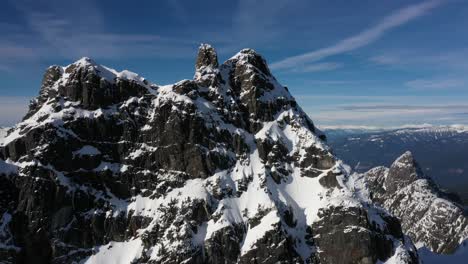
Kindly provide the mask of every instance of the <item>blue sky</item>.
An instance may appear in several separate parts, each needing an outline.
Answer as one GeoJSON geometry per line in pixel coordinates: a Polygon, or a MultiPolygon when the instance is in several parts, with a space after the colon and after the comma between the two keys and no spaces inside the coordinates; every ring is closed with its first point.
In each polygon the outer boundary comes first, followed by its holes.
{"type": "Polygon", "coordinates": [[[460,0],[406,1],[278,1],[190,1],[174,0],[152,1],[76,1],[6,0],[0,12],[0,125],[10,125],[20,118],[29,99],[37,94],[44,69],[51,64],[67,65],[83,56],[88,56],[100,63],[119,70],[129,69],[158,84],[166,84],[193,77],[196,51],[200,43],[205,42],[214,45],[222,62],[243,48],[253,48],[263,55],[269,63],[273,73],[282,84],[286,85],[317,125],[357,125],[390,126],[419,123],[445,124],[468,123],[468,2],[460,0]]]}

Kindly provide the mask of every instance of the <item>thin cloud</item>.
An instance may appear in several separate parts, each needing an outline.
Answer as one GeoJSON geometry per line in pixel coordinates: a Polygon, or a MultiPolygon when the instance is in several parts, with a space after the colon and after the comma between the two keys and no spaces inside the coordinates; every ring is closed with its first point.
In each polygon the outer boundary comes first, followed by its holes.
{"type": "Polygon", "coordinates": [[[342,67],[343,65],[342,63],[330,62],[326,62],[322,63],[318,63],[305,66],[294,70],[294,72],[298,72],[309,73],[314,72],[329,71],[337,69],[342,67]]]}
{"type": "Polygon", "coordinates": [[[240,48],[259,46],[267,47],[273,43],[283,35],[286,31],[280,17],[284,17],[286,9],[291,6],[291,2],[283,0],[277,1],[262,0],[258,1],[241,0],[237,2],[237,7],[233,12],[232,23],[227,31],[224,28],[216,32],[211,32],[204,37],[219,45],[217,49],[219,54],[229,54],[233,52],[237,52],[240,48]]]}
{"type": "Polygon", "coordinates": [[[388,55],[377,55],[379,56],[374,56],[369,59],[372,62],[383,65],[393,65],[401,63],[401,58],[396,56],[388,55]]]}
{"type": "Polygon", "coordinates": [[[0,42],[0,58],[5,59],[11,59],[24,58],[28,59],[31,58],[35,58],[36,56],[34,49],[15,44],[2,42],[1,44],[0,42]]]}
{"type": "Polygon", "coordinates": [[[378,65],[390,66],[405,67],[411,69],[416,65],[420,68],[428,67],[432,69],[435,68],[450,69],[450,71],[457,70],[462,70],[464,73],[468,68],[468,63],[465,58],[468,56],[468,49],[463,49],[440,51],[434,54],[429,54],[429,52],[424,50],[416,49],[414,50],[403,50],[389,51],[369,58],[369,61],[378,65]]]}
{"type": "Polygon", "coordinates": [[[360,125],[383,126],[390,126],[419,123],[444,124],[466,123],[466,115],[461,114],[468,112],[468,105],[463,97],[455,96],[444,96],[428,95],[424,96],[412,95],[387,96],[377,95],[322,95],[312,96],[307,95],[303,96],[295,96],[303,108],[317,125],[360,125]]]}
{"type": "MultiPolygon", "coordinates": [[[[407,124],[395,126],[378,126],[356,125],[327,125],[321,126],[318,128],[326,130],[343,129],[349,129],[354,130],[352,129],[367,130],[375,130],[379,131],[383,129],[387,130],[392,130],[409,128],[413,129],[424,128],[435,127],[435,125],[434,125],[427,123],[424,123],[420,124],[407,124]]],[[[450,125],[448,126],[436,126],[438,127],[446,127],[463,128],[466,126],[462,125],[450,125]]]]}
{"type": "Polygon", "coordinates": [[[376,111],[397,110],[418,111],[435,110],[439,110],[468,109],[468,105],[351,105],[347,106],[342,107],[343,110],[364,111],[376,111]]]}
{"type": "Polygon", "coordinates": [[[466,122],[466,116],[460,115],[460,112],[467,109],[468,105],[453,105],[449,106],[441,105],[421,105],[417,106],[399,105],[381,105],[369,106],[352,105],[345,107],[340,107],[316,109],[307,111],[316,124],[324,126],[327,125],[360,125],[383,126],[392,126],[404,124],[420,123],[453,124],[466,122]]]}
{"type": "Polygon", "coordinates": [[[94,1],[84,0],[78,3],[63,3],[63,1],[39,1],[19,0],[10,2],[19,12],[24,20],[24,25],[17,25],[0,28],[0,33],[6,36],[0,43],[0,61],[5,69],[17,68],[22,63],[28,63],[33,60],[38,61],[42,59],[58,58],[75,59],[79,57],[86,56],[101,58],[121,58],[160,57],[185,58],[193,55],[193,49],[199,43],[191,40],[167,37],[154,34],[114,33],[109,30],[104,21],[104,16],[94,1]]]}
{"type": "Polygon", "coordinates": [[[163,56],[178,57],[191,54],[191,50],[195,43],[190,41],[175,39],[149,34],[116,34],[108,33],[102,26],[91,24],[88,25],[83,22],[77,26],[73,20],[59,17],[55,14],[32,13],[28,13],[27,18],[33,30],[39,34],[43,40],[44,40],[64,57],[96,56],[110,58],[117,57],[163,56]],[[94,30],[87,30],[91,28],[94,30]]]}
{"type": "Polygon", "coordinates": [[[364,84],[377,83],[382,81],[380,80],[368,80],[364,79],[352,80],[346,80],[340,79],[342,80],[307,80],[303,82],[304,87],[305,86],[312,86],[316,85],[325,86],[336,86],[355,85],[360,85],[364,84]]]}
{"type": "Polygon", "coordinates": [[[422,90],[440,90],[456,88],[460,88],[466,85],[465,81],[460,79],[439,79],[435,80],[419,79],[415,79],[417,80],[412,80],[405,83],[406,86],[413,89],[422,90]]]}
{"type": "Polygon", "coordinates": [[[365,46],[381,38],[387,31],[407,23],[412,20],[426,14],[431,10],[440,5],[443,1],[437,0],[428,1],[418,4],[408,6],[395,12],[384,18],[376,25],[363,31],[356,35],[342,40],[334,45],[307,53],[291,57],[285,59],[272,64],[271,69],[285,69],[292,68],[325,58],[331,56],[354,50],[365,46]]]}

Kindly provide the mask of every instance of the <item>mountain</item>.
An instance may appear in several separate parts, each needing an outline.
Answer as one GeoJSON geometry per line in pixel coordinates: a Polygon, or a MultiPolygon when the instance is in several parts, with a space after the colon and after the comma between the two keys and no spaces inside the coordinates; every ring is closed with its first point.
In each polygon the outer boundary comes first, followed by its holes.
{"type": "Polygon", "coordinates": [[[458,248],[468,237],[468,224],[467,211],[454,198],[452,194],[441,191],[431,178],[425,175],[409,151],[399,157],[389,168],[383,167],[376,167],[359,176],[353,175],[354,182],[361,182],[355,186],[365,186],[365,188],[360,188],[358,192],[367,192],[373,201],[386,209],[401,220],[403,231],[411,237],[413,242],[424,246],[437,253],[450,254],[455,252],[458,248]]]}
{"type": "Polygon", "coordinates": [[[468,204],[468,127],[461,125],[443,126],[422,125],[397,128],[383,129],[372,127],[328,127],[324,129],[327,135],[329,145],[333,148],[334,153],[348,164],[352,165],[357,172],[364,172],[376,166],[390,166],[395,159],[407,150],[411,151],[417,159],[424,173],[430,175],[437,184],[450,191],[459,194],[465,204],[468,204]]]}
{"type": "Polygon", "coordinates": [[[38,97],[33,101],[24,119],[10,130],[0,146],[0,258],[6,263],[419,263],[418,253],[410,238],[403,233],[400,220],[375,203],[365,184],[340,160],[334,156],[325,141],[326,137],[299,107],[287,88],[278,83],[271,73],[264,58],[251,49],[244,49],[220,65],[215,50],[204,43],[199,49],[193,80],[184,80],[172,85],[159,86],[130,71],[116,71],[85,58],[65,67],[53,66],[46,70],[38,97]]]}

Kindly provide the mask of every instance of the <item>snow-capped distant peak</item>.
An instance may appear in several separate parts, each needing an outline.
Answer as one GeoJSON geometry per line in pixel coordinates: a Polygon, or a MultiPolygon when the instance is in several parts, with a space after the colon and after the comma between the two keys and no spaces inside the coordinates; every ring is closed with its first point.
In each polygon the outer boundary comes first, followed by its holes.
{"type": "Polygon", "coordinates": [[[409,134],[407,135],[418,134],[431,134],[435,135],[439,134],[448,133],[453,134],[468,133],[468,125],[459,124],[447,125],[416,124],[414,125],[406,125],[389,127],[369,126],[360,126],[348,125],[342,126],[338,125],[328,126],[321,126],[320,128],[330,133],[337,134],[359,134],[386,133],[392,133],[400,135],[409,134]]]}

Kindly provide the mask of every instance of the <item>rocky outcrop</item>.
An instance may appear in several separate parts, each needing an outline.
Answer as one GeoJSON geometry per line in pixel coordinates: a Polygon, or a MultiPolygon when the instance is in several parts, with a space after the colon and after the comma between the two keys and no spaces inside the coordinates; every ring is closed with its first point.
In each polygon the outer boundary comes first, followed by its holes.
{"type": "Polygon", "coordinates": [[[217,54],[214,48],[208,44],[202,44],[199,48],[198,55],[196,60],[195,69],[197,73],[203,74],[202,70],[203,71],[206,67],[207,68],[215,69],[219,67],[217,54]]]}
{"type": "Polygon", "coordinates": [[[219,66],[214,48],[202,44],[196,62],[194,79],[165,86],[156,85],[129,71],[118,72],[85,58],[65,67],[53,66],[46,71],[39,95],[33,102],[25,119],[13,128],[0,144],[1,161],[0,180],[0,212],[2,216],[0,240],[0,257],[12,263],[113,263],[117,261],[135,263],[366,263],[386,260],[398,255],[401,263],[417,263],[417,256],[411,243],[404,236],[396,219],[356,196],[346,182],[351,174],[325,144],[323,135],[301,109],[285,87],[272,76],[264,58],[251,49],[246,48],[219,66]]]}
{"type": "MultiPolygon", "coordinates": [[[[398,219],[381,211],[373,209],[354,206],[332,206],[319,212],[321,219],[312,225],[312,229],[317,233],[315,242],[319,250],[318,258],[321,263],[375,263],[389,259],[394,253],[395,249],[393,244],[395,238],[399,239],[403,244],[408,243],[405,239],[398,219]],[[380,218],[385,220],[380,223],[375,220],[380,218]],[[378,226],[383,222],[384,226],[378,226]]],[[[418,263],[416,249],[410,246],[410,248],[398,263],[418,263]]]]}
{"type": "Polygon", "coordinates": [[[400,219],[404,232],[410,236],[414,242],[426,247],[437,253],[449,254],[454,252],[462,242],[468,238],[468,220],[466,212],[463,207],[459,204],[453,195],[443,192],[428,176],[424,175],[410,152],[406,152],[395,161],[390,168],[380,167],[375,168],[365,173],[364,176],[372,199],[400,219]]]}

